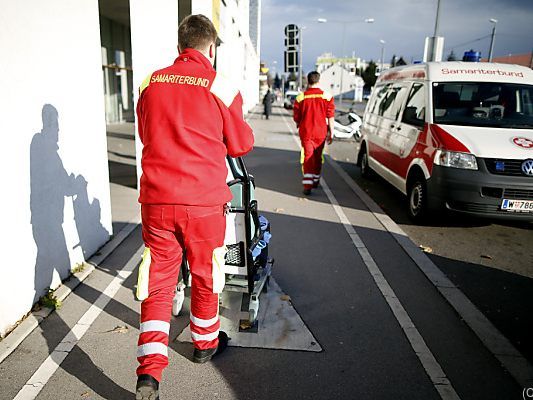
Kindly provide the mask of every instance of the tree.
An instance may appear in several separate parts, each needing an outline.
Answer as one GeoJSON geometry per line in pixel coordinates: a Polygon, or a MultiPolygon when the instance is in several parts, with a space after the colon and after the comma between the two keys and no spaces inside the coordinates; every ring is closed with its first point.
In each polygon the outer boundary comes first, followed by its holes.
{"type": "Polygon", "coordinates": [[[398,65],[397,62],[397,58],[395,54],[394,54],[391,59],[390,64],[391,68],[396,66],[398,65]]]}
{"type": "Polygon", "coordinates": [[[376,80],[377,78],[376,73],[377,67],[376,63],[372,60],[371,60],[366,68],[362,73],[362,77],[365,83],[365,86],[367,89],[375,85],[376,80]]]}
{"type": "Polygon", "coordinates": [[[280,89],[281,87],[281,78],[280,78],[278,73],[276,73],[274,80],[274,81],[273,85],[275,89],[280,89]]]}
{"type": "Polygon", "coordinates": [[[447,57],[446,60],[449,61],[457,61],[457,58],[453,50],[451,50],[451,51],[447,57]]]}

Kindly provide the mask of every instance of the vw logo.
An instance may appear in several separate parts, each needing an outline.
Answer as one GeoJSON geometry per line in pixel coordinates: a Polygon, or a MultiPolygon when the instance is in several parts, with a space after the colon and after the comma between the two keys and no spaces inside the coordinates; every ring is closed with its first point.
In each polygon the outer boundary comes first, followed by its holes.
{"type": "Polygon", "coordinates": [[[533,161],[532,159],[528,159],[523,162],[521,166],[521,169],[524,174],[529,176],[533,176],[533,161]]]}

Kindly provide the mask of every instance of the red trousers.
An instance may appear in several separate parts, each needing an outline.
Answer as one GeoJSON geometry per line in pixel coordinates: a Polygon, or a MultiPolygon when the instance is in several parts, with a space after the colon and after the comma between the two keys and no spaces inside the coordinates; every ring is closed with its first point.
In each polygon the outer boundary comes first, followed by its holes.
{"type": "Polygon", "coordinates": [[[163,370],[168,364],[168,344],[172,303],[177,283],[184,249],[185,249],[192,277],[190,325],[193,342],[195,347],[202,350],[218,346],[219,321],[218,294],[213,293],[213,249],[223,246],[226,225],[223,206],[142,205],[142,227],[143,239],[150,254],[148,272],[148,286],[147,298],[141,303],[141,320],[137,356],[139,364],[136,375],[149,374],[159,381],[163,370]]]}
{"type": "Polygon", "coordinates": [[[303,176],[302,183],[305,189],[310,189],[314,187],[317,187],[320,180],[320,176],[322,165],[322,155],[325,143],[325,137],[324,139],[302,140],[301,141],[303,153],[302,161],[303,167],[303,176]]]}

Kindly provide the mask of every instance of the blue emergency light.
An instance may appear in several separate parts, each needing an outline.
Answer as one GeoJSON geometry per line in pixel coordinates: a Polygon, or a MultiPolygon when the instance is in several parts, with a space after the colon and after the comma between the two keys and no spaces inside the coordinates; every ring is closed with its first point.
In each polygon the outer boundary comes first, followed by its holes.
{"type": "Polygon", "coordinates": [[[496,161],[495,166],[496,171],[500,172],[504,172],[505,170],[505,162],[503,161],[496,161]]]}

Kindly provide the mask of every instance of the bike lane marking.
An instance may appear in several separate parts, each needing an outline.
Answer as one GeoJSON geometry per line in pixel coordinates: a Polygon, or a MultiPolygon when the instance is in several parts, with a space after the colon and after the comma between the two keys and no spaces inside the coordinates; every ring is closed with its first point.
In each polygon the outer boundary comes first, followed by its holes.
{"type": "MultiPolygon", "coordinates": [[[[461,400],[438,362],[427,345],[390,285],[375,262],[368,250],[347,217],[334,195],[331,191],[324,177],[321,177],[321,184],[337,216],[341,222],[377,286],[386,301],[408,340],[412,348],[422,365],[439,395],[444,400],[461,400]]],[[[284,121],[298,147],[301,148],[300,143],[296,137],[296,133],[287,120],[286,115],[281,115],[284,121]]]]}
{"type": "Polygon", "coordinates": [[[31,400],[35,399],[62,363],[89,329],[111,300],[122,286],[123,282],[131,275],[140,262],[144,246],[143,244],[135,253],[121,270],[117,274],[86,312],[78,321],[71,330],[61,341],[22,388],[13,400],[31,400]]]}

